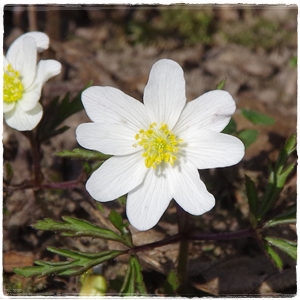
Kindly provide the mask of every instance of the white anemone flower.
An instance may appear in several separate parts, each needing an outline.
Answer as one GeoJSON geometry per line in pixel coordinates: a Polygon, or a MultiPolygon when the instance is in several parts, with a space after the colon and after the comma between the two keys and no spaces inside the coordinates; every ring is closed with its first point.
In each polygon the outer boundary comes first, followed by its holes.
{"type": "Polygon", "coordinates": [[[60,73],[61,69],[61,64],[55,60],[40,60],[37,65],[37,53],[47,49],[49,45],[49,37],[45,34],[41,32],[29,32],[17,38],[8,49],[3,65],[4,72],[3,79],[3,110],[6,123],[11,127],[19,131],[31,130],[35,128],[41,119],[43,114],[43,109],[39,101],[43,84],[52,77],[60,73]]]}
{"type": "Polygon", "coordinates": [[[220,133],[228,123],[236,107],[234,101],[228,92],[217,90],[208,92],[192,101],[186,102],[184,77],[182,68],[173,60],[163,59],[154,64],[150,73],[149,80],[145,88],[143,104],[114,87],[90,87],[82,93],[82,101],[88,116],[93,122],[79,125],[76,131],[77,139],[81,146],[113,156],[107,160],[91,175],[86,184],[86,188],[92,197],[98,201],[104,202],[113,200],[127,193],[126,211],[129,222],[139,230],[147,230],[156,225],[172,199],[187,212],[193,215],[200,215],[212,209],[215,204],[214,196],[208,192],[205,185],[199,177],[198,169],[204,169],[230,166],[238,163],[244,157],[244,144],[237,138],[226,134],[220,133]]]}

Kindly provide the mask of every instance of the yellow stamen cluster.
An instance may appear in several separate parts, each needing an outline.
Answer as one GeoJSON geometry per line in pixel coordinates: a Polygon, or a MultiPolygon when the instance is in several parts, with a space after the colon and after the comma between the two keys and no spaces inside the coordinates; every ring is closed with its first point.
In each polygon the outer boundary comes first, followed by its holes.
{"type": "Polygon", "coordinates": [[[4,73],[3,79],[3,101],[9,103],[15,102],[21,99],[24,91],[24,87],[21,81],[20,77],[20,73],[12,68],[13,67],[9,64],[6,69],[4,73]]]}
{"type": "Polygon", "coordinates": [[[147,168],[153,167],[154,169],[163,162],[173,164],[177,158],[176,154],[178,153],[179,149],[179,145],[182,141],[169,129],[167,124],[163,123],[159,126],[155,123],[150,124],[149,129],[145,130],[141,129],[135,136],[135,138],[138,142],[132,146],[136,147],[139,145],[143,147],[144,151],[143,155],[145,158],[145,164],[147,168]]]}

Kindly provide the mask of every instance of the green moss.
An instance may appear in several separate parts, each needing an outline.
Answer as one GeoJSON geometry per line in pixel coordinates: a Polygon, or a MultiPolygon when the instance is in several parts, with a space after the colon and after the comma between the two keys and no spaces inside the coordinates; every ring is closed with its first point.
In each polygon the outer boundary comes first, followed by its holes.
{"type": "Polygon", "coordinates": [[[279,47],[283,45],[287,46],[288,45],[293,46],[293,32],[290,32],[284,29],[279,23],[275,23],[264,19],[257,19],[253,24],[241,23],[238,24],[234,23],[229,24],[223,28],[222,33],[226,40],[231,43],[235,43],[244,46],[252,48],[262,48],[268,51],[275,47],[279,47]]]}
{"type": "Polygon", "coordinates": [[[212,10],[206,9],[202,10],[193,8],[172,7],[168,8],[159,9],[157,15],[149,20],[146,18],[132,19],[125,27],[126,34],[128,35],[130,41],[135,44],[138,43],[149,44],[156,43],[161,40],[168,41],[175,41],[182,45],[191,45],[201,42],[199,43],[209,44],[211,40],[213,28],[213,19],[212,10]]]}

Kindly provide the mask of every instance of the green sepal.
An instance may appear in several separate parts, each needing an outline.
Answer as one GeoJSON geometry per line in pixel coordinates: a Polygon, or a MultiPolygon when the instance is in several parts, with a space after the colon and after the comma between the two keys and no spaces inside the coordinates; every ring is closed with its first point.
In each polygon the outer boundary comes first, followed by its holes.
{"type": "Polygon", "coordinates": [[[237,137],[241,139],[245,146],[245,148],[247,148],[257,140],[258,135],[258,131],[254,129],[246,129],[242,130],[237,133],[237,137]]]}
{"type": "Polygon", "coordinates": [[[13,268],[13,271],[17,274],[27,277],[35,276],[42,277],[48,275],[63,275],[67,276],[76,275],[81,275],[89,269],[103,262],[114,258],[123,253],[122,251],[114,250],[110,251],[106,251],[99,253],[88,253],[72,251],[53,247],[48,247],[47,250],[53,253],[61,255],[68,258],[73,260],[60,262],[42,261],[35,261],[36,266],[31,266],[20,268],[13,268]]]}
{"type": "Polygon", "coordinates": [[[284,239],[279,238],[269,237],[268,236],[263,238],[271,245],[276,247],[287,254],[292,258],[295,260],[297,260],[297,242],[292,241],[284,239]]]}
{"type": "Polygon", "coordinates": [[[255,125],[273,125],[275,122],[274,118],[271,117],[253,110],[245,109],[241,109],[241,113],[244,117],[255,125]]]}
{"type": "Polygon", "coordinates": [[[268,255],[272,260],[278,269],[282,270],[283,264],[282,260],[279,255],[268,243],[269,242],[264,241],[264,247],[268,255]]]}
{"type": "Polygon", "coordinates": [[[265,228],[269,227],[273,227],[277,225],[281,225],[286,224],[296,223],[296,213],[297,211],[296,206],[293,206],[290,208],[285,212],[266,222],[263,227],[265,228]]]}
{"type": "Polygon", "coordinates": [[[31,226],[38,230],[47,230],[56,232],[58,231],[62,236],[77,237],[88,236],[86,237],[100,238],[109,240],[113,240],[127,245],[127,241],[124,241],[124,239],[116,233],[108,229],[103,228],[92,224],[84,220],[79,219],[66,216],[61,217],[65,222],[60,222],[47,218],[38,221],[31,226]]]}
{"type": "Polygon", "coordinates": [[[76,148],[72,150],[65,150],[58,152],[54,153],[54,157],[55,156],[66,158],[76,159],[89,160],[106,160],[111,157],[110,155],[106,155],[100,152],[96,151],[89,150],[78,148],[76,148]]]}

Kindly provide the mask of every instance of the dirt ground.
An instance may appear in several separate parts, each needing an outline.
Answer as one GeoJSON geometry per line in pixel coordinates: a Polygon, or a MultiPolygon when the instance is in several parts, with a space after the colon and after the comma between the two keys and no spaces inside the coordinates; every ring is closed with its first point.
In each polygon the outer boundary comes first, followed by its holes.
{"type": "MultiPolygon", "coordinates": [[[[245,196],[244,175],[250,176],[263,191],[267,181],[267,163],[276,159],[278,151],[288,137],[296,131],[297,113],[297,68],[294,60],[297,55],[297,6],[291,6],[146,6],[85,6],[79,7],[57,6],[35,6],[35,13],[24,6],[8,6],[4,7],[4,52],[17,36],[30,30],[45,31],[51,38],[50,48],[42,54],[42,58],[52,58],[61,62],[63,67],[61,74],[47,82],[43,90],[43,105],[47,105],[54,96],[62,96],[69,91],[74,96],[92,80],[93,85],[114,86],[141,101],[152,64],[162,58],[169,58],[178,62],[185,71],[187,99],[192,100],[207,91],[213,90],[220,81],[226,78],[225,90],[230,92],[237,104],[237,110],[234,116],[238,129],[256,129],[260,132],[257,141],[248,148],[244,158],[238,165],[229,168],[203,171],[201,175],[210,192],[214,194],[217,204],[210,212],[202,216],[192,218],[194,228],[204,232],[233,231],[249,227],[247,201],[245,196]],[[273,126],[254,125],[240,115],[241,108],[253,109],[276,119],[273,126]]],[[[80,287],[79,278],[55,276],[43,278],[24,278],[11,272],[11,268],[32,265],[34,260],[63,260],[46,250],[47,246],[64,247],[75,250],[92,252],[116,248],[117,244],[95,239],[62,237],[52,232],[35,231],[30,225],[46,217],[60,221],[62,216],[71,216],[87,220],[102,226],[109,226],[107,216],[111,207],[124,214],[124,206],[116,201],[104,204],[102,213],[97,207],[97,203],[85,192],[83,179],[76,188],[64,190],[45,190],[38,193],[30,189],[11,192],[4,190],[3,219],[4,293],[12,295],[77,295],[80,287]]],[[[194,295],[256,295],[292,295],[296,293],[296,275],[295,262],[281,252],[285,265],[282,272],[278,271],[254,239],[247,238],[238,240],[205,242],[199,241],[190,244],[188,276],[194,295]]],[[[82,171],[81,161],[53,157],[54,152],[78,147],[74,133],[78,124],[90,121],[83,110],[64,122],[71,128],[43,145],[42,168],[46,182],[76,180],[82,171]]],[[[160,295],[161,283],[177,263],[178,243],[140,253],[144,277],[149,294],[160,295]]],[[[23,135],[4,124],[3,140],[4,150],[4,164],[10,163],[15,172],[10,185],[17,185],[30,178],[31,160],[29,142],[23,135]]],[[[136,245],[156,241],[177,232],[175,205],[173,201],[157,226],[146,232],[139,232],[132,228],[136,245]]],[[[290,178],[270,216],[275,215],[296,202],[296,171],[290,178]]],[[[104,274],[107,280],[125,276],[127,257],[121,257],[104,265],[104,274]]],[[[297,236],[294,224],[271,229],[270,234],[295,240],[297,236]]],[[[116,292],[110,287],[109,293],[116,292]]]]}

